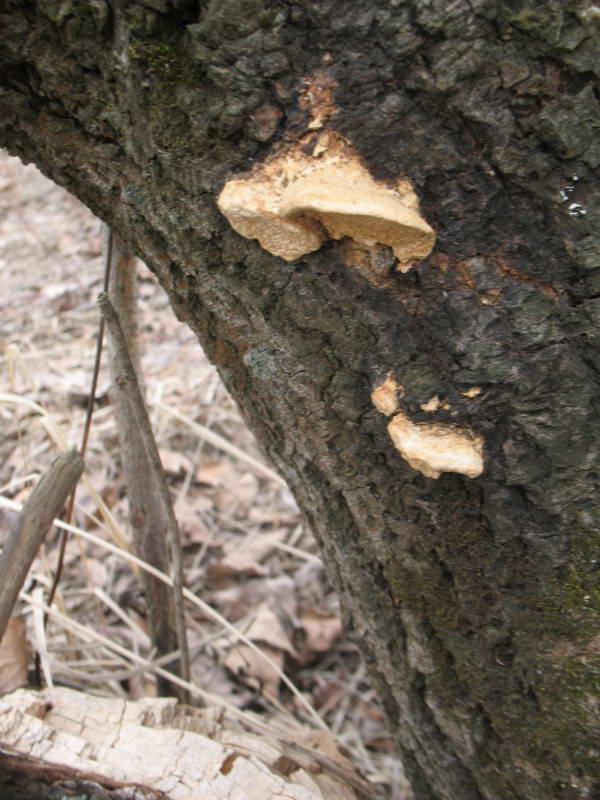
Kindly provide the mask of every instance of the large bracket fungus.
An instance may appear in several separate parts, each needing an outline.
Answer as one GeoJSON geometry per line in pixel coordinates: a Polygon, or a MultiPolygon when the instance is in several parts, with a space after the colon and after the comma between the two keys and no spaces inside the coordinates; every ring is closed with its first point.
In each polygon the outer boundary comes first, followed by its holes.
{"type": "Polygon", "coordinates": [[[483,473],[483,438],[467,429],[436,423],[414,423],[398,408],[398,398],[402,393],[402,387],[398,385],[390,373],[383,383],[374,389],[371,396],[372,402],[380,412],[392,417],[387,427],[388,433],[394,445],[404,460],[414,469],[431,478],[438,479],[443,472],[459,473],[471,478],[477,477],[483,473]]]}
{"type": "Polygon", "coordinates": [[[419,212],[418,198],[408,180],[400,180],[394,185],[374,180],[345,140],[335,134],[324,132],[311,142],[312,152],[307,153],[307,142],[302,141],[295,147],[257,166],[247,177],[229,180],[218,197],[218,206],[233,228],[244,237],[257,239],[264,249],[290,262],[318,249],[326,240],[348,237],[365,246],[389,245],[398,260],[400,271],[407,271],[415,261],[423,260],[431,251],[435,240],[435,233],[419,212]]]}

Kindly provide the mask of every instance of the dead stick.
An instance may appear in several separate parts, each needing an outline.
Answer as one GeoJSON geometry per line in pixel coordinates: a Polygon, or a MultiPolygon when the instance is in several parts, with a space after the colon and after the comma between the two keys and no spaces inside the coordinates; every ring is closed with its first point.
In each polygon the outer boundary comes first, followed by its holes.
{"type": "MultiPolygon", "coordinates": [[[[121,466],[126,487],[131,531],[136,554],[149,564],[167,574],[171,573],[173,562],[165,532],[168,525],[158,492],[152,479],[152,472],[135,410],[133,413],[118,383],[120,372],[114,357],[116,346],[108,329],[108,363],[110,368],[112,387],[111,395],[120,445],[121,466]]],[[[108,294],[119,321],[142,397],[144,393],[138,326],[136,259],[128,245],[109,229],[112,246],[111,264],[108,294]]],[[[160,656],[169,654],[178,649],[178,630],[173,589],[144,571],[140,576],[146,597],[149,631],[152,642],[160,656]]],[[[187,701],[182,688],[158,676],[157,687],[159,695],[168,696],[174,692],[183,702],[187,701]]],[[[181,657],[178,653],[176,670],[181,674],[181,657]]]]}
{"type": "Polygon", "coordinates": [[[189,682],[190,676],[190,660],[185,621],[183,593],[183,563],[178,525],[173,509],[171,499],[150,421],[118,316],[107,294],[103,291],[98,298],[98,305],[108,328],[114,345],[113,361],[118,375],[116,382],[117,388],[124,397],[132,416],[137,422],[144,448],[152,473],[149,477],[156,485],[166,523],[166,531],[171,552],[172,563],[171,576],[173,584],[178,642],[181,653],[181,677],[189,682]]]}
{"type": "Polygon", "coordinates": [[[21,513],[15,530],[11,533],[0,557],[0,641],[9,622],[13,608],[31,565],[53,521],[61,512],[68,496],[74,489],[83,471],[84,462],[75,450],[58,456],[32,492],[21,513]]]}

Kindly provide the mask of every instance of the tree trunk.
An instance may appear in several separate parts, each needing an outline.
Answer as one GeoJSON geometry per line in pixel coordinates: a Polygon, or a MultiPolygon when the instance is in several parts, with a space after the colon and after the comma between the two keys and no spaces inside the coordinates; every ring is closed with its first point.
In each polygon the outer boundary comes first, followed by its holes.
{"type": "Polygon", "coordinates": [[[598,394],[600,298],[599,86],[600,11],[591,0],[510,0],[213,0],[199,4],[190,0],[3,0],[0,18],[0,143],[73,192],[125,239],[160,278],[178,316],[192,326],[272,461],[289,482],[322,548],[328,570],[377,684],[418,800],[598,798],[599,502],[600,403],[598,394]],[[229,219],[275,252],[290,230],[309,240],[310,253],[286,260],[235,232],[215,203],[224,185],[235,178],[229,219]],[[406,225],[374,212],[370,189],[406,206],[406,225]],[[293,173],[294,197],[280,176],[293,173]],[[247,192],[252,209],[236,209],[247,192]],[[318,171],[329,162],[333,178],[318,171]]]}

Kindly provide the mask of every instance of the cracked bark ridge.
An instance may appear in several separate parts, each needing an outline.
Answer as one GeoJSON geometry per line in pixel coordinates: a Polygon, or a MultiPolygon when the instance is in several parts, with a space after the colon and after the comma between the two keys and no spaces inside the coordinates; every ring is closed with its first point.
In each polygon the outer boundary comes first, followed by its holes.
{"type": "Polygon", "coordinates": [[[243,0],[64,3],[4,1],[0,25],[0,142],[72,191],[128,241],[160,278],[178,315],[196,331],[273,462],[287,478],[320,542],[329,571],[376,680],[418,798],[434,800],[515,798],[569,800],[598,796],[598,641],[599,450],[600,194],[599,13],[592,0],[497,3],[493,0],[410,0],[397,6],[381,0],[243,0]],[[233,232],[215,203],[225,183],[310,132],[310,115],[300,102],[306,76],[326,71],[336,89],[322,126],[350,142],[374,181],[410,180],[419,199],[421,213],[438,235],[433,252],[417,268],[399,275],[385,247],[347,258],[347,242],[332,242],[289,264],[233,232]],[[398,407],[412,422],[467,428],[485,441],[483,474],[475,478],[445,472],[435,481],[409,468],[388,437],[386,417],[374,408],[369,397],[390,372],[404,390],[398,407]]]}

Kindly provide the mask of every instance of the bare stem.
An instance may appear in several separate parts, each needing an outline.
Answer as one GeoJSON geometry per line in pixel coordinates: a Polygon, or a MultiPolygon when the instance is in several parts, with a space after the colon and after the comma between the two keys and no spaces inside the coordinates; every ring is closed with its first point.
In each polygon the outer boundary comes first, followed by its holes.
{"type": "MultiPolygon", "coordinates": [[[[188,682],[190,677],[190,660],[185,621],[183,594],[183,562],[178,524],[174,513],[170,495],[147,410],[119,317],[107,294],[103,291],[97,301],[109,333],[111,344],[111,367],[115,392],[118,396],[122,412],[119,416],[123,429],[120,434],[125,446],[123,450],[124,460],[128,459],[132,483],[128,482],[129,501],[135,509],[133,517],[137,517],[137,536],[143,539],[139,543],[140,555],[150,551],[160,554],[163,536],[166,531],[171,558],[166,566],[173,582],[174,615],[178,644],[180,651],[180,676],[188,682]]],[[[168,609],[156,608],[155,612],[162,613],[162,620],[169,616],[168,609]]],[[[164,569],[162,564],[154,564],[164,569]]]]}
{"type": "MultiPolygon", "coordinates": [[[[102,354],[104,334],[104,321],[101,316],[99,323],[95,357],[92,377],[80,450],[81,458],[85,458],[90,432],[102,354]]],[[[68,535],[67,531],[63,530],[62,533],[56,570],[53,582],[48,597],[48,606],[52,605],[61,578],[68,535]]],[[[107,228],[107,236],[103,275],[103,285],[104,291],[108,291],[110,277],[113,241],[112,232],[107,228]]],[[[63,518],[67,523],[71,523],[75,501],[77,484],[74,484],[63,518]]],[[[48,619],[45,613],[44,622],[48,619]]]]}

